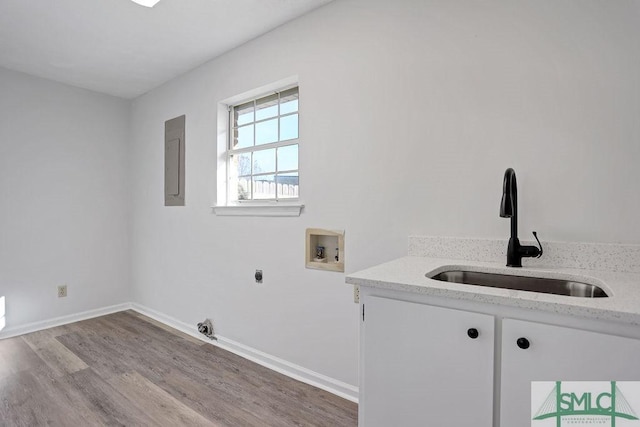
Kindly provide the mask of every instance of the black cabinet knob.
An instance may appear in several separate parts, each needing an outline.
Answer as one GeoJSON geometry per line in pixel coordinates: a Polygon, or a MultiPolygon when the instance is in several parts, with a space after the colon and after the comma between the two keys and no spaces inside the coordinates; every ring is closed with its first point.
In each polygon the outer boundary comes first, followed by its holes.
{"type": "Polygon", "coordinates": [[[467,332],[468,336],[472,339],[476,339],[479,335],[479,333],[477,329],[475,328],[469,328],[467,332]]]}
{"type": "Polygon", "coordinates": [[[530,343],[528,339],[523,337],[517,339],[517,346],[522,349],[527,349],[530,347],[530,343]]]}

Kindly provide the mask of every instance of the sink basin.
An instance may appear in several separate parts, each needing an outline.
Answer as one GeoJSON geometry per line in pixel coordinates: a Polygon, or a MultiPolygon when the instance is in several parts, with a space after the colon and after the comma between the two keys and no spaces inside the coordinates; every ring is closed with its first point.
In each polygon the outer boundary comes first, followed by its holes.
{"type": "Polygon", "coordinates": [[[429,274],[425,275],[432,279],[441,281],[471,285],[500,288],[534,292],[577,297],[591,298],[608,297],[602,288],[595,285],[569,280],[534,277],[519,276],[495,273],[490,273],[460,270],[444,271],[432,276],[429,274]]]}

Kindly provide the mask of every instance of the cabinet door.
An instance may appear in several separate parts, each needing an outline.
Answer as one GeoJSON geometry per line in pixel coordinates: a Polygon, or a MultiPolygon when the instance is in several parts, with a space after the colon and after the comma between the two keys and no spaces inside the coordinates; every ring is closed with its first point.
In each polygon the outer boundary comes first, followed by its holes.
{"type": "Polygon", "coordinates": [[[486,427],[492,426],[493,410],[493,388],[494,320],[492,316],[376,297],[366,297],[365,302],[365,319],[362,323],[362,359],[360,386],[360,427],[418,426],[459,427],[465,426],[486,427]],[[476,328],[479,335],[474,339],[467,336],[470,328],[476,328]]]}
{"type": "Polygon", "coordinates": [[[531,426],[531,381],[609,381],[640,380],[640,364],[638,363],[640,351],[640,340],[626,338],[563,327],[509,319],[504,319],[503,324],[501,386],[501,426],[531,426]],[[520,338],[526,338],[531,346],[525,349],[519,348],[516,341],[520,338]]]}

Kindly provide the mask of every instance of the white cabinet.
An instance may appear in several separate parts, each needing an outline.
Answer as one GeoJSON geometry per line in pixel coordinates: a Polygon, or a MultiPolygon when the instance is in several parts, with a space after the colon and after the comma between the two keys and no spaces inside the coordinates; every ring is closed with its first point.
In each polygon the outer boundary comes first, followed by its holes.
{"type": "Polygon", "coordinates": [[[640,340],[627,338],[564,327],[510,319],[503,319],[502,324],[502,345],[500,417],[501,426],[523,426],[531,424],[531,381],[607,381],[640,380],[640,340]],[[526,350],[518,347],[517,340],[521,338],[526,339],[530,345],[526,350]]]}
{"type": "Polygon", "coordinates": [[[364,310],[364,319],[362,323],[360,405],[359,425],[364,427],[417,426],[460,427],[464,426],[489,427],[493,425],[494,340],[494,316],[371,296],[363,298],[364,310]],[[475,329],[479,333],[475,339],[473,331],[468,333],[469,329],[475,329]]]}
{"type": "Polygon", "coordinates": [[[365,288],[363,293],[364,319],[361,323],[361,349],[359,427],[391,426],[514,427],[531,425],[531,381],[640,381],[640,328],[623,328],[613,322],[581,321],[569,316],[548,315],[528,310],[510,310],[508,315],[502,306],[477,305],[478,311],[461,310],[456,300],[439,306],[430,305],[431,301],[410,302],[377,292],[373,295],[365,288]],[[468,336],[468,329],[476,329],[479,335],[474,339],[468,336]],[[613,335],[623,331],[629,338],[613,335]],[[528,320],[517,320],[511,317],[521,317],[528,320]],[[568,320],[572,327],[565,327],[568,320]]]}

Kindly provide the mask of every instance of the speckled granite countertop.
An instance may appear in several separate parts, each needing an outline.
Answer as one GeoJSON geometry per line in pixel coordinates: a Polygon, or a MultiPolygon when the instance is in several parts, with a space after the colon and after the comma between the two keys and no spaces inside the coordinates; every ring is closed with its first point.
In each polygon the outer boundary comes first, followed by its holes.
{"type": "Polygon", "coordinates": [[[571,315],[595,319],[616,321],[634,325],[640,325],[640,273],[635,272],[627,273],[556,267],[525,267],[516,269],[505,267],[504,263],[449,259],[424,256],[408,256],[351,274],[346,277],[346,282],[350,284],[383,289],[388,289],[461,300],[467,300],[485,303],[540,310],[548,312],[571,315]],[[609,298],[583,298],[469,285],[438,281],[426,277],[426,273],[436,274],[442,271],[463,268],[470,268],[475,271],[539,277],[568,279],[598,285],[608,294],[609,298]]]}

